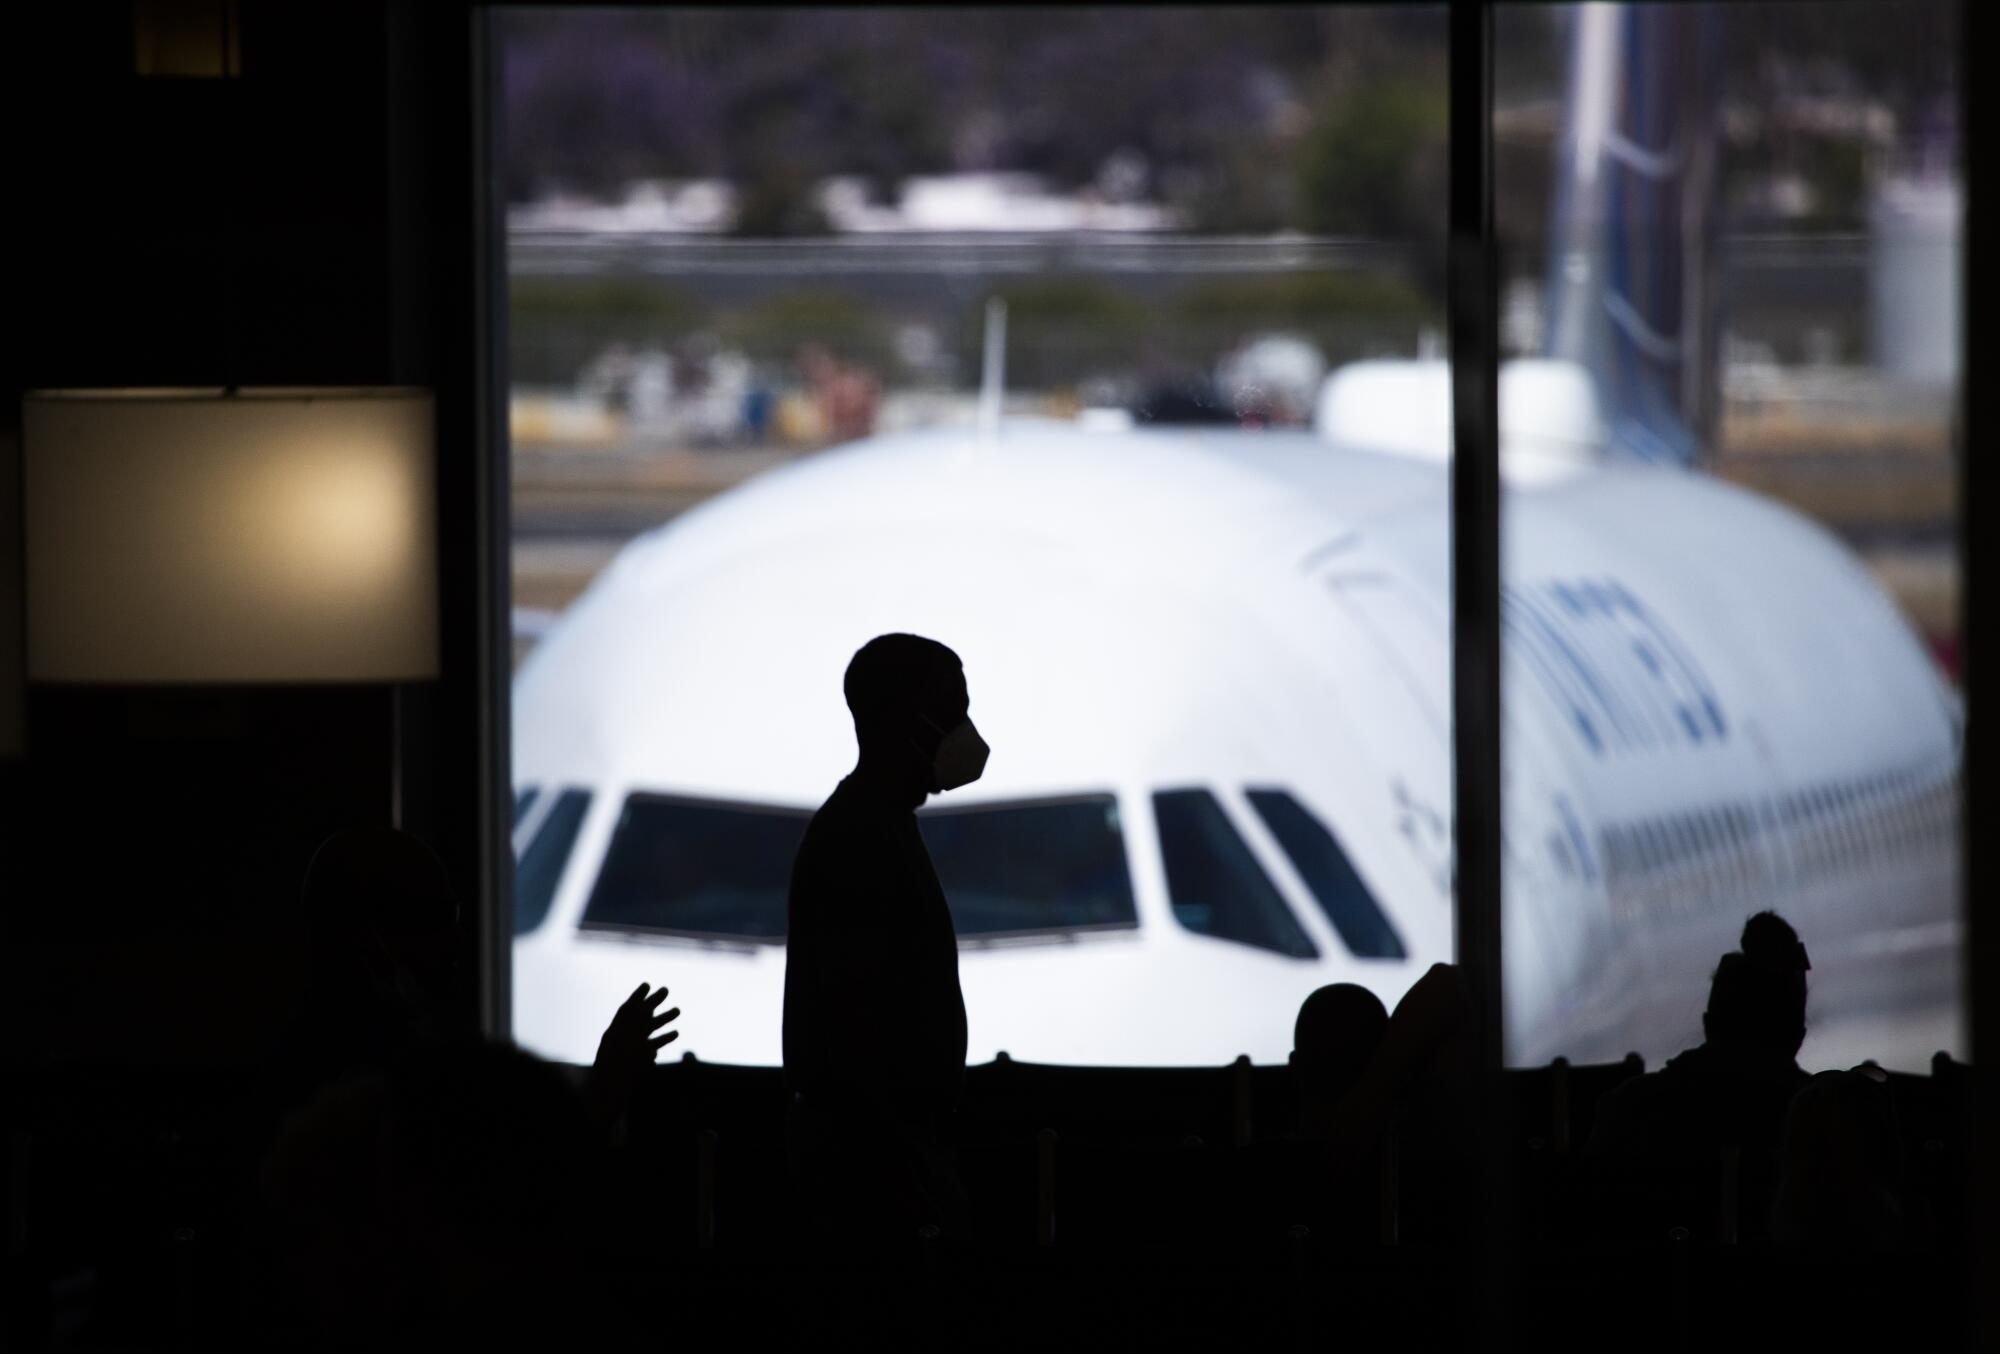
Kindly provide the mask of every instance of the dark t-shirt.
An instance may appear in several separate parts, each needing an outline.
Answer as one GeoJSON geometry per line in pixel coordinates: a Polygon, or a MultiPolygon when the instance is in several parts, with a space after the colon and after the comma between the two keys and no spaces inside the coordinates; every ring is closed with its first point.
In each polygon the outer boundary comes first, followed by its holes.
{"type": "Polygon", "coordinates": [[[1774,1157],[1789,1100],[1809,1079],[1793,1060],[1775,1057],[1732,1056],[1729,1051],[1707,1044],[1678,1054],[1660,1070],[1624,1083],[1607,1093],[1600,1102],[1588,1151],[1594,1156],[1652,1162],[1706,1157],[1726,1144],[1774,1157]]]}
{"type": "Polygon", "coordinates": [[[1623,1083],[1602,1096],[1586,1152],[1605,1215],[1600,1222],[1621,1233],[1657,1235],[1660,1225],[1679,1221],[1703,1226],[1714,1215],[1724,1147],[1738,1148],[1738,1223],[1741,1235],[1760,1236],[1775,1179],[1780,1135],[1789,1101],[1809,1077],[1789,1058],[1707,1044],[1678,1054],[1660,1070],[1623,1083]]]}
{"type": "Polygon", "coordinates": [[[850,778],[843,780],[811,821],[795,859],[790,885],[783,1046],[786,1086],[822,1103],[860,1102],[916,1124],[934,1126],[954,1109],[964,1077],[967,1023],[958,978],[956,941],[949,909],[911,810],[874,800],[850,778]]]}

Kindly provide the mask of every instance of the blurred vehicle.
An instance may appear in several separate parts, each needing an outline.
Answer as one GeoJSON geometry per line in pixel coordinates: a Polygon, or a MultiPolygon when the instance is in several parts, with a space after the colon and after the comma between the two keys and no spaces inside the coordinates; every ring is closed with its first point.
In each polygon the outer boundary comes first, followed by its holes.
{"type": "Polygon", "coordinates": [[[1262,426],[1303,426],[1309,421],[1327,366],[1323,353],[1308,340],[1288,334],[1270,334],[1255,338],[1227,356],[1219,367],[1218,384],[1238,417],[1262,426]]]}
{"type": "Polygon", "coordinates": [[[1205,377],[1179,377],[1155,382],[1142,391],[1130,410],[1133,421],[1143,425],[1196,426],[1204,425],[1238,427],[1242,421],[1237,411],[1213,381],[1205,377]]]}

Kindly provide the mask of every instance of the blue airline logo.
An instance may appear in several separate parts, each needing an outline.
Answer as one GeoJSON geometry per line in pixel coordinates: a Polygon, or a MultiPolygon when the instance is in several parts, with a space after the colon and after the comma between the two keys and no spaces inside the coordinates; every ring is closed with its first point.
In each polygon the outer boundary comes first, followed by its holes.
{"type": "Polygon", "coordinates": [[[1502,587],[1503,648],[1510,660],[1534,675],[1594,756],[1678,746],[1706,746],[1726,743],[1729,727],[1713,687],[1689,650],[1655,613],[1616,580],[1579,578],[1502,587]]]}

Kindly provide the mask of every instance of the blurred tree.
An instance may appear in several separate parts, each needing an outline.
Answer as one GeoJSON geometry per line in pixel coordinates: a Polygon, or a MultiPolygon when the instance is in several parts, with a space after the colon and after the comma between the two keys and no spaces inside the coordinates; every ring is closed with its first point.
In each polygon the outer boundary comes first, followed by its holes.
{"type": "Polygon", "coordinates": [[[1412,351],[1421,328],[1443,324],[1441,307],[1410,278],[1415,269],[1377,266],[1339,272],[1321,271],[1215,279],[1190,287],[1173,300],[1170,329],[1198,343],[1203,351],[1218,356],[1261,334],[1286,331],[1311,340],[1331,362],[1380,354],[1412,351]]]}
{"type": "MultiPolygon", "coordinates": [[[[1437,6],[1223,8],[700,10],[508,9],[501,17],[507,193],[518,202],[558,189],[615,197],[637,178],[727,175],[746,190],[745,232],[819,230],[810,187],[829,174],[857,174],[884,200],[911,174],[1008,168],[1046,175],[1059,190],[1097,191],[1114,161],[1142,195],[1176,208],[1195,231],[1295,229],[1437,239],[1444,213],[1443,19],[1437,6]]],[[[1799,4],[1747,0],[1725,6],[1722,51],[1727,95],[1756,110],[1793,86],[1884,102],[1904,124],[1959,78],[1956,4],[1943,0],[1880,4],[1799,4]]],[[[1495,75],[1506,102],[1559,99],[1566,61],[1561,6],[1503,13],[1495,75]]],[[[1836,155],[1810,172],[1829,176],[1821,195],[1836,202],[1852,197],[1853,163],[1836,155]]],[[[1770,155],[1753,147],[1736,161],[1748,175],[1770,172],[1770,155]]]]}
{"type": "Polygon", "coordinates": [[[509,324],[510,370],[515,380],[528,384],[568,384],[588,362],[614,343],[635,348],[669,348],[707,325],[710,313],[700,301],[674,286],[644,276],[514,277],[509,280],[509,324]]]}
{"type": "Polygon", "coordinates": [[[625,323],[678,333],[696,329],[706,320],[706,306],[678,287],[642,275],[619,277],[593,276],[515,276],[509,282],[509,312],[544,318],[587,318],[610,324],[625,323]]]}
{"type": "Polygon", "coordinates": [[[1265,233],[1298,227],[1296,181],[1286,154],[1287,146],[1260,139],[1243,143],[1219,157],[1204,174],[1187,181],[1178,204],[1188,225],[1198,232],[1225,234],[1265,233]]]}
{"type": "MultiPolygon", "coordinates": [[[[1072,385],[1102,369],[1129,365],[1157,316],[1145,301],[1111,285],[1083,276],[1053,276],[1010,285],[995,293],[1007,302],[1008,385],[1017,388],[1047,389],[1072,385]]],[[[968,370],[977,372],[984,339],[984,298],[966,311],[960,350],[969,356],[968,370]]]]}
{"type": "Polygon", "coordinates": [[[1299,216],[1308,230],[1385,239],[1441,239],[1446,222],[1447,121],[1448,91],[1441,83],[1400,78],[1353,83],[1337,90],[1323,104],[1302,144],[1297,164],[1299,216]]]}
{"type": "Polygon", "coordinates": [[[510,201],[525,201],[554,189],[614,199],[635,179],[710,175],[719,171],[720,124],[716,118],[720,94],[713,72],[664,51],[645,15],[596,11],[516,11],[506,13],[501,70],[507,159],[505,177],[510,201]]]}
{"type": "Polygon", "coordinates": [[[1245,7],[1229,10],[968,10],[949,14],[919,9],[700,11],[510,11],[503,20],[508,192],[518,202],[556,188],[612,195],[632,178],[724,174],[744,184],[753,212],[743,231],[796,231],[809,222],[798,185],[838,173],[861,175],[885,199],[911,174],[1002,168],[1043,174],[1061,189],[1093,186],[1114,156],[1143,166],[1141,190],[1154,195],[1170,181],[1194,189],[1211,182],[1221,161],[1255,152],[1287,90],[1311,77],[1325,43],[1324,20],[1309,8],[1245,7]]]}
{"type": "Polygon", "coordinates": [[[1356,270],[1279,273],[1208,280],[1189,287],[1174,300],[1175,317],[1195,324],[1235,321],[1258,327],[1303,327],[1346,316],[1409,320],[1425,317],[1434,309],[1424,295],[1395,271],[1374,266],[1356,270]]]}
{"type": "Polygon", "coordinates": [[[737,159],[737,204],[731,232],[743,236],[804,236],[828,234],[830,227],[817,196],[822,177],[811,157],[797,146],[797,124],[781,118],[769,118],[762,124],[745,130],[746,152],[737,159]]]}
{"type": "Polygon", "coordinates": [[[840,360],[862,363],[878,371],[886,369],[891,358],[889,338],[883,316],[865,300],[840,290],[820,289],[782,293],[720,318],[716,330],[724,343],[739,348],[755,360],[783,362],[794,361],[803,345],[816,344],[840,360]]]}
{"type": "Polygon", "coordinates": [[[1767,99],[1774,80],[1789,81],[1800,77],[1777,73],[1775,66],[1801,72],[1818,68],[1825,77],[1835,66],[1852,94],[1883,98],[1904,115],[1938,91],[1955,88],[1961,59],[1960,8],[1953,0],[1899,0],[1892,6],[1878,3],[1800,4],[1785,0],[1736,0],[1724,7],[1722,60],[1728,89],[1767,99]]]}

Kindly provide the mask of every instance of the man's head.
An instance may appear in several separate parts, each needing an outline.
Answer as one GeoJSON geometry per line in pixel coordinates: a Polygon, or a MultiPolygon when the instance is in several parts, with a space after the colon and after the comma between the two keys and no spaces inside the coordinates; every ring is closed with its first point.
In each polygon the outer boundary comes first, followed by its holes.
{"type": "Polygon", "coordinates": [[[449,983],[454,966],[458,905],[442,862],[426,844],[409,834],[382,826],[339,831],[323,841],[309,864],[303,892],[304,910],[319,964],[336,968],[356,962],[384,987],[416,985],[429,998],[438,998],[449,983]]]}
{"type": "Polygon", "coordinates": [[[1773,911],[1755,914],[1745,923],[1739,950],[1724,955],[1715,972],[1703,1021],[1706,1038],[1712,1042],[1759,1048],[1794,1058],[1804,1039],[1809,958],[1795,931],[1773,911]]]}
{"type": "Polygon", "coordinates": [[[1321,987],[1309,995],[1297,1014],[1291,1063],[1301,1102],[1308,1104],[1334,1104],[1357,1081],[1382,1042],[1389,1018],[1382,1001],[1372,992],[1355,984],[1341,983],[1321,987]]]}
{"type": "Polygon", "coordinates": [[[847,667],[843,685],[864,761],[907,781],[922,794],[952,788],[976,778],[984,766],[986,748],[968,721],[969,697],[960,660],[950,648],[930,639],[901,633],[878,636],[858,650],[847,667]]]}

